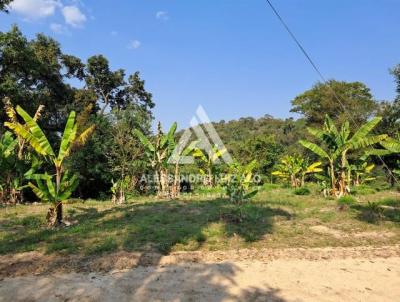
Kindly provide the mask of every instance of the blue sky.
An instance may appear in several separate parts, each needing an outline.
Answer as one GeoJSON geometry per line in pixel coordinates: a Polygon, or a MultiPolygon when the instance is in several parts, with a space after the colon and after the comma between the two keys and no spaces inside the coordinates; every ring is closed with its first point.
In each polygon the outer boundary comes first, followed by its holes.
{"type": "MultiPolygon", "coordinates": [[[[245,116],[259,117],[268,114],[281,118],[290,116],[290,102],[296,95],[311,87],[319,78],[286,33],[264,0],[205,0],[199,1],[177,0],[83,1],[53,0],[16,0],[9,15],[0,14],[0,31],[8,30],[13,23],[18,24],[24,33],[30,37],[40,31],[57,38],[65,52],[78,56],[84,60],[95,54],[103,54],[110,60],[112,68],[125,68],[129,74],[139,70],[146,81],[146,88],[153,93],[156,102],[155,117],[168,125],[176,120],[181,127],[187,127],[198,105],[202,105],[213,121],[234,119],[245,116]]],[[[272,0],[276,7],[308,51],[326,77],[349,81],[361,81],[368,85],[377,99],[393,100],[395,92],[395,85],[388,69],[400,62],[400,20],[398,16],[400,0],[272,0]]]]}

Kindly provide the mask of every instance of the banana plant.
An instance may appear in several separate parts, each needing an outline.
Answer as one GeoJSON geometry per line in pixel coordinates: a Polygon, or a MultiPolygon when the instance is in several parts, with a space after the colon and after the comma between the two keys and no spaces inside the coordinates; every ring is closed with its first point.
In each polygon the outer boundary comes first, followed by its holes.
{"type": "Polygon", "coordinates": [[[226,189],[226,192],[231,201],[235,204],[240,206],[243,202],[247,201],[253,197],[258,193],[258,189],[251,190],[251,187],[254,185],[253,180],[253,170],[257,167],[257,162],[258,161],[254,160],[246,165],[242,165],[237,162],[235,162],[229,165],[228,174],[223,180],[223,185],[226,189]]]}
{"type": "Polygon", "coordinates": [[[375,164],[371,163],[371,164],[367,162],[365,157],[360,158],[357,162],[348,165],[348,176],[347,181],[349,184],[352,183],[356,186],[375,179],[375,177],[371,176],[371,174],[375,166],[375,164]]]}
{"type": "Polygon", "coordinates": [[[381,121],[381,117],[376,117],[364,124],[352,135],[350,129],[348,121],[347,121],[338,129],[330,118],[326,115],[323,129],[308,128],[309,133],[318,139],[325,145],[325,149],[314,143],[300,139],[299,143],[322,158],[327,160],[329,164],[331,182],[332,194],[340,196],[346,194],[349,188],[346,177],[346,167],[348,166],[347,155],[352,151],[364,149],[377,143],[381,142],[387,138],[387,134],[375,135],[370,135],[370,133],[377,125],[381,121]],[[336,160],[339,160],[339,172],[335,168],[336,160]],[[337,195],[337,189],[336,174],[338,177],[338,189],[339,193],[337,195]]]}
{"type": "Polygon", "coordinates": [[[305,177],[310,174],[321,172],[322,170],[320,167],[322,163],[320,162],[316,162],[309,165],[307,160],[297,155],[292,156],[288,155],[281,159],[281,163],[277,165],[277,170],[272,172],[272,174],[283,179],[290,181],[291,186],[294,187],[304,186],[305,181],[305,177]]]}
{"type": "Polygon", "coordinates": [[[152,169],[155,170],[157,182],[158,195],[162,196],[166,196],[170,194],[169,190],[168,169],[168,160],[172,153],[174,149],[175,143],[175,133],[177,128],[177,124],[175,121],[170,128],[167,134],[164,134],[162,130],[161,123],[158,123],[158,131],[154,143],[149,140],[146,135],[141,132],[140,130],[136,129],[133,130],[143,145],[145,149],[145,155],[148,159],[152,169]]]}
{"type": "Polygon", "coordinates": [[[179,146],[175,141],[171,141],[171,146],[174,150],[168,160],[168,162],[173,164],[175,165],[174,172],[174,179],[173,186],[171,192],[171,197],[176,197],[179,195],[180,191],[180,183],[181,183],[179,167],[180,167],[180,159],[181,155],[183,157],[188,156],[193,153],[196,148],[198,141],[193,141],[187,146],[179,146]]]}
{"type": "Polygon", "coordinates": [[[227,151],[226,148],[221,149],[215,144],[208,152],[206,152],[199,148],[195,148],[192,154],[194,158],[200,160],[205,169],[199,167],[199,171],[205,178],[204,185],[211,187],[215,184],[213,180],[216,170],[215,172],[216,165],[223,156],[227,151]]]}
{"type": "Polygon", "coordinates": [[[14,115],[18,114],[24,122],[24,124],[19,123],[17,119],[5,123],[5,126],[12,130],[16,135],[26,141],[38,155],[42,156],[54,166],[55,174],[32,174],[27,177],[35,181],[36,185],[29,181],[29,186],[33,191],[41,200],[48,201],[54,204],[56,214],[56,218],[53,224],[61,224],[63,219],[62,208],[62,202],[69,197],[75,189],[78,183],[78,179],[77,175],[70,176],[68,172],[64,170],[64,162],[75,148],[84,144],[94,130],[94,126],[89,127],[78,134],[78,125],[75,120],[76,115],[74,111],[70,113],[62,136],[59,149],[56,155],[46,136],[34,118],[33,118],[19,106],[17,106],[14,115]]]}
{"type": "MultiPolygon", "coordinates": [[[[366,151],[366,154],[369,155],[383,156],[392,155],[398,156],[400,153],[400,133],[398,133],[396,137],[397,138],[388,137],[384,140],[380,142],[380,145],[385,149],[371,149],[366,151]]],[[[396,160],[393,167],[389,168],[387,165],[386,167],[389,172],[389,175],[388,175],[392,185],[393,186],[396,180],[400,175],[400,161],[396,160]]]]}

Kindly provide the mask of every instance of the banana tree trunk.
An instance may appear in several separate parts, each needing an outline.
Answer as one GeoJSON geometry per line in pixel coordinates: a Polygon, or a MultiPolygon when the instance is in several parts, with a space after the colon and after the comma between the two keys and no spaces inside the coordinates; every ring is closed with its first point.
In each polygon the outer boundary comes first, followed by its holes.
{"type": "MultiPolygon", "coordinates": [[[[57,199],[56,204],[56,224],[58,225],[62,224],[63,216],[63,208],[62,201],[58,201],[57,199]]],[[[60,167],[56,167],[56,196],[58,196],[59,195],[61,179],[61,169],[60,167]]]]}
{"type": "Polygon", "coordinates": [[[157,184],[157,194],[160,194],[161,190],[161,176],[159,172],[159,171],[156,170],[155,173],[155,180],[157,184]]]}
{"type": "Polygon", "coordinates": [[[297,183],[296,179],[294,175],[291,175],[291,186],[292,188],[296,188],[297,187],[297,183]]]}
{"type": "Polygon", "coordinates": [[[345,150],[342,154],[341,162],[340,175],[340,195],[342,196],[346,194],[347,193],[346,186],[346,152],[345,150]]]}
{"type": "Polygon", "coordinates": [[[172,192],[172,197],[177,197],[179,195],[180,183],[179,165],[179,163],[176,163],[175,165],[174,182],[172,192]]]}
{"type": "Polygon", "coordinates": [[[209,187],[213,187],[213,178],[212,169],[210,168],[208,168],[208,185],[209,187]]]}
{"type": "Polygon", "coordinates": [[[160,170],[160,186],[161,188],[160,195],[164,197],[169,195],[169,189],[168,176],[167,171],[163,168],[161,169],[160,170]]]}
{"type": "Polygon", "coordinates": [[[330,169],[331,185],[332,193],[335,197],[336,193],[336,179],[334,171],[334,167],[333,160],[330,160],[330,169]]]}

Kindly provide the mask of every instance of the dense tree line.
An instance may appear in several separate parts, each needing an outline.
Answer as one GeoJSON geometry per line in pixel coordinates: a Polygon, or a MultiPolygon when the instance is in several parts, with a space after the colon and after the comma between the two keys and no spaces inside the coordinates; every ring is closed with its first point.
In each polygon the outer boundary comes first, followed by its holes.
{"type": "MultiPolygon", "coordinates": [[[[94,124],[96,129],[87,144],[70,158],[66,164],[72,170],[78,172],[81,183],[77,192],[79,196],[85,198],[108,194],[112,179],[117,177],[117,166],[128,159],[122,159],[116,149],[126,147],[126,144],[120,141],[121,137],[129,138],[131,131],[123,130],[124,127],[137,127],[149,134],[152,117],[151,109],[155,106],[151,95],[147,90],[139,72],[126,76],[124,69],[110,70],[108,59],[101,55],[91,56],[85,63],[75,56],[63,53],[58,42],[40,33],[33,40],[28,40],[17,27],[13,26],[9,32],[0,32],[0,99],[9,101],[12,107],[21,106],[29,115],[34,115],[39,106],[44,106],[40,119],[40,125],[51,144],[58,144],[70,110],[76,111],[78,118],[85,120],[86,126],[94,124]],[[71,80],[81,83],[82,89],[71,85],[71,80]]],[[[3,101],[0,113],[0,136],[7,130],[3,125],[8,119],[3,101]]],[[[140,153],[141,147],[138,143],[130,146],[137,149],[130,151],[131,161],[136,160],[135,166],[143,166],[136,154],[140,153]]]]}
{"type": "MultiPolygon", "coordinates": [[[[369,160],[377,165],[383,165],[378,156],[385,160],[388,179],[393,183],[400,159],[396,147],[399,138],[400,122],[400,66],[394,67],[392,73],[397,84],[397,96],[395,100],[379,101],[374,99],[368,87],[362,83],[331,80],[326,83],[318,83],[292,100],[292,112],[300,114],[300,118],[278,119],[268,115],[257,119],[250,117],[226,122],[222,121],[213,123],[227,150],[236,161],[232,167],[214,167],[212,156],[195,147],[180,150],[182,154],[192,152],[196,159],[196,164],[185,167],[167,161],[183,132],[175,134],[176,125],[164,125],[168,132],[164,133],[163,127],[159,124],[157,133],[151,134],[152,113],[155,103],[151,93],[147,91],[138,71],[128,76],[123,69],[112,70],[106,57],[99,55],[90,56],[86,61],[70,54],[63,53],[58,42],[50,37],[40,34],[29,41],[17,27],[13,26],[8,32],[0,32],[0,96],[2,107],[0,111],[0,126],[2,161],[1,185],[7,194],[20,191],[30,194],[24,177],[35,165],[36,173],[52,170],[52,163],[28,152],[29,148],[38,150],[24,130],[30,132],[37,140],[44,136],[55,151],[62,147],[62,137],[72,111],[77,128],[71,138],[83,133],[85,129],[94,129],[85,139],[86,143],[69,151],[60,171],[70,171],[80,180],[74,195],[84,198],[114,195],[117,200],[124,200],[126,193],[152,192],[143,188],[140,177],[148,172],[156,172],[161,178],[155,189],[164,194],[176,194],[178,190],[178,175],[190,171],[202,171],[208,177],[203,185],[214,186],[211,176],[221,172],[240,171],[244,176],[256,172],[269,181],[278,175],[290,178],[295,186],[303,184],[306,176],[325,169],[326,163],[321,163],[321,152],[309,147],[316,143],[328,154],[346,150],[338,167],[338,178],[341,183],[339,190],[343,193],[349,181],[347,177],[351,168],[361,176],[363,164],[356,161],[365,151],[366,145],[374,147],[369,160]],[[378,134],[384,134],[391,139],[382,144],[377,141],[355,139],[350,148],[346,142],[359,135],[357,130],[380,117],[367,134],[374,138],[378,134]],[[10,122],[11,115],[16,123],[24,118],[25,124],[5,127],[3,123],[10,122]],[[40,138],[32,127],[31,120],[36,121],[43,134],[40,138]],[[343,144],[332,145],[331,137],[343,137],[343,144]],[[171,185],[165,177],[169,172],[174,175],[171,185]],[[20,150],[21,155],[9,153],[12,148],[20,150]],[[10,128],[19,135],[16,139],[9,132],[10,128]],[[19,116],[12,111],[17,107],[19,116]],[[355,148],[356,143],[363,148],[355,148]],[[300,140],[307,143],[299,144],[300,140]],[[77,86],[70,84],[78,82],[77,86]]],[[[246,196],[247,184],[242,184],[241,196],[246,196]]],[[[331,187],[336,190],[336,179],[331,187]]],[[[236,191],[228,185],[230,192],[236,191]]]]}

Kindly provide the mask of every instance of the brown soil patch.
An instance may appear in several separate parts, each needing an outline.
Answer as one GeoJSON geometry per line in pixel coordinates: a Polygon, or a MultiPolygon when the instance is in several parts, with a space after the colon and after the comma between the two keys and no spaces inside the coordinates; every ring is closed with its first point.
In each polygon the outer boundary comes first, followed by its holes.
{"type": "Polygon", "coordinates": [[[187,263],[219,263],[225,261],[270,261],[279,259],[294,260],[310,260],[314,261],[332,259],[365,258],[379,258],[400,257],[400,245],[395,246],[369,247],[335,248],[325,248],[305,249],[301,248],[291,249],[245,249],[225,251],[207,252],[176,252],[166,256],[156,253],[137,253],[123,251],[99,256],[92,256],[88,257],[77,255],[47,255],[37,252],[33,252],[0,256],[0,278],[31,275],[44,275],[54,273],[60,273],[81,272],[85,273],[96,272],[106,272],[117,270],[129,269],[141,266],[147,267],[160,265],[165,266],[187,263]]]}

